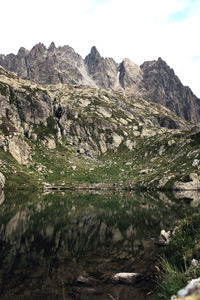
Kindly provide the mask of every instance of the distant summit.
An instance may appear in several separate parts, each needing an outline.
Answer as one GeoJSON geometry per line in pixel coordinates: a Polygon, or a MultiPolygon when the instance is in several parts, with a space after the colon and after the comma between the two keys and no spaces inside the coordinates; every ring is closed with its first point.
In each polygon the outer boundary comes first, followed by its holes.
{"type": "Polygon", "coordinates": [[[92,47],[90,52],[84,59],[69,46],[57,47],[53,41],[47,49],[44,44],[39,43],[33,47],[30,51],[22,47],[19,50],[17,55],[12,54],[6,55],[0,55],[0,65],[6,69],[15,72],[18,76],[35,82],[41,84],[54,84],[85,85],[98,87],[110,90],[115,90],[145,98],[148,101],[156,102],[165,106],[178,115],[186,120],[196,123],[200,122],[200,100],[194,95],[189,87],[183,86],[180,80],[173,71],[161,57],[157,60],[144,62],[141,66],[139,66],[126,57],[120,64],[116,62],[111,58],[103,58],[95,46],[92,47]]]}

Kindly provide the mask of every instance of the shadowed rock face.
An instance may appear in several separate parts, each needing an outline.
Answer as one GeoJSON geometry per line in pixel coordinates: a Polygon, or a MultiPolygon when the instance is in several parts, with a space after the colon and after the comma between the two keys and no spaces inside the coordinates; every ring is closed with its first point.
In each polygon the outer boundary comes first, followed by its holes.
{"type": "Polygon", "coordinates": [[[128,59],[124,59],[119,65],[111,58],[103,58],[94,45],[91,50],[90,54],[83,60],[81,56],[74,51],[74,49],[68,46],[58,47],[52,42],[48,49],[41,43],[37,44],[29,51],[24,48],[20,48],[18,54],[0,55],[0,65],[10,71],[16,72],[19,77],[29,79],[40,84],[56,84],[60,83],[74,85],[86,85],[100,87],[109,90],[113,90],[122,91],[128,94],[133,94],[144,98],[148,101],[156,102],[165,106],[182,118],[186,120],[196,123],[200,122],[200,100],[192,92],[189,87],[183,86],[181,82],[172,69],[160,57],[159,60],[144,62],[140,67],[128,59]]]}
{"type": "Polygon", "coordinates": [[[117,75],[118,69],[117,71],[118,66],[116,62],[111,58],[105,58],[101,57],[96,47],[92,47],[90,54],[85,58],[85,63],[87,66],[89,74],[98,86],[107,89],[113,88],[116,86],[117,82],[117,75]]]}
{"type": "Polygon", "coordinates": [[[192,92],[189,87],[183,86],[181,82],[174,72],[165,62],[160,58],[156,61],[152,61],[146,62],[140,66],[143,73],[143,77],[140,83],[140,88],[143,89],[143,96],[146,100],[162,104],[182,118],[192,122],[197,123],[200,121],[199,108],[200,110],[200,101],[192,92]]]}

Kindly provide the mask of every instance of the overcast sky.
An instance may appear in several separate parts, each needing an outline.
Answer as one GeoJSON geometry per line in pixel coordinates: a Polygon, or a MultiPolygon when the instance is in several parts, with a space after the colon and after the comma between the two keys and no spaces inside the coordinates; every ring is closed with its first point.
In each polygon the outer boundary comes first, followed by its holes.
{"type": "Polygon", "coordinates": [[[200,40],[199,36],[200,24],[200,0],[27,0],[1,0],[0,15],[1,40],[0,45],[0,53],[5,54],[12,53],[16,53],[21,46],[31,49],[36,43],[41,42],[48,46],[53,40],[57,46],[69,45],[84,57],[90,52],[90,48],[95,45],[103,57],[112,57],[118,62],[122,61],[126,56],[136,63],[140,64],[147,60],[152,60],[162,57],[174,70],[184,84],[190,86],[195,94],[200,98],[200,40]]]}

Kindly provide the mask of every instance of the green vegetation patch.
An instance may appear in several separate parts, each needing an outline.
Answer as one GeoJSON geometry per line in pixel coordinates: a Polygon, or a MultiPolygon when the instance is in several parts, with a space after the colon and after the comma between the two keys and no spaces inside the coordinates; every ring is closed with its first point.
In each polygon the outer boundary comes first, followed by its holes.
{"type": "Polygon", "coordinates": [[[7,85],[1,82],[0,83],[0,94],[4,96],[7,96],[7,85]]]}
{"type": "Polygon", "coordinates": [[[16,133],[16,130],[13,124],[9,119],[7,116],[7,118],[3,117],[1,120],[2,123],[0,125],[0,131],[2,131],[2,133],[6,136],[12,135],[15,131],[16,133]]]}
{"type": "Polygon", "coordinates": [[[56,136],[57,133],[56,122],[53,116],[49,116],[47,119],[47,126],[46,126],[42,123],[41,123],[38,125],[34,124],[33,127],[34,127],[34,131],[38,136],[38,138],[42,140],[47,136],[52,135],[56,136]]]}
{"type": "Polygon", "coordinates": [[[193,258],[199,260],[200,258],[200,216],[199,211],[190,216],[178,221],[176,225],[174,233],[171,238],[170,243],[163,249],[162,254],[161,266],[162,270],[161,275],[161,281],[159,284],[157,293],[151,298],[154,300],[164,299],[168,300],[173,294],[177,294],[178,290],[179,290],[185,286],[189,280],[196,278],[200,276],[200,268],[193,270],[189,267],[193,258]]]}
{"type": "Polygon", "coordinates": [[[15,159],[13,158],[9,152],[5,152],[0,146],[0,172],[1,172],[5,175],[6,179],[5,191],[8,198],[13,196],[16,192],[22,190],[30,192],[32,192],[36,190],[41,189],[41,185],[39,182],[40,178],[39,174],[32,173],[27,167],[19,165],[15,159]]]}
{"type": "Polygon", "coordinates": [[[195,214],[181,221],[177,224],[177,228],[175,232],[175,235],[173,235],[169,245],[166,247],[165,252],[166,257],[170,257],[170,262],[175,264],[178,265],[182,265],[184,261],[185,258],[188,263],[192,258],[199,259],[200,259],[200,217],[199,213],[195,213],[195,214]]]}
{"type": "Polygon", "coordinates": [[[166,258],[162,260],[161,265],[162,271],[161,275],[162,277],[162,282],[159,284],[157,293],[150,298],[153,300],[170,300],[172,295],[176,295],[178,291],[187,285],[188,281],[189,281],[194,278],[196,278],[200,276],[200,269],[195,270],[191,271],[190,270],[186,265],[183,267],[179,268],[175,265],[171,264],[166,258]]]}
{"type": "Polygon", "coordinates": [[[15,93],[12,87],[9,87],[9,98],[10,104],[14,104],[15,102],[15,97],[16,99],[15,93]]]}

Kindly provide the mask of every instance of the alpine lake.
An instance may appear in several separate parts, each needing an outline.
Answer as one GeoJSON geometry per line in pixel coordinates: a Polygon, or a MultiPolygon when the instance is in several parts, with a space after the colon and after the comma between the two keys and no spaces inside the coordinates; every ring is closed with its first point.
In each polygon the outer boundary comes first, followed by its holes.
{"type": "Polygon", "coordinates": [[[117,300],[150,299],[155,286],[156,275],[156,263],[159,257],[161,246],[157,243],[161,230],[171,230],[175,221],[183,218],[194,212],[197,205],[194,200],[178,200],[163,193],[139,193],[110,191],[106,192],[56,191],[48,193],[35,193],[20,191],[13,193],[1,194],[0,200],[0,299],[30,299],[55,299],[70,300],[74,299],[87,300],[117,300]],[[113,280],[114,274],[128,272],[141,274],[134,283],[127,283],[113,280]]]}

